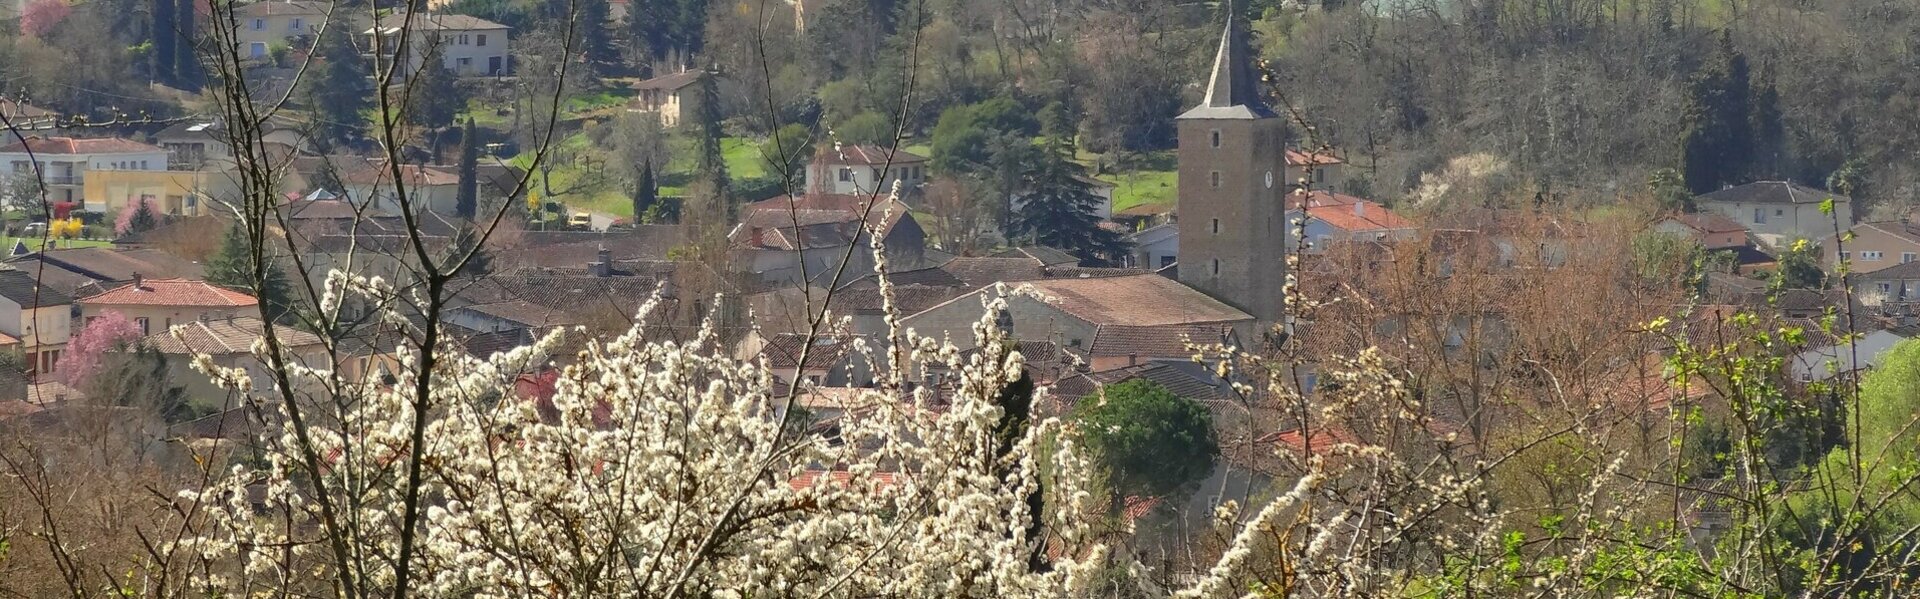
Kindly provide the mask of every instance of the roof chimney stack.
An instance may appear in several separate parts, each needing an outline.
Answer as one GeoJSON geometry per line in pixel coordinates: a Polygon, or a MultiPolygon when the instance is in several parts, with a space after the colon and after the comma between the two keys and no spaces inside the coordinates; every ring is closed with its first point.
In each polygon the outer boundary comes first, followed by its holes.
{"type": "Polygon", "coordinates": [[[611,277],[612,264],[611,252],[602,245],[597,251],[595,261],[589,264],[589,270],[593,276],[600,277],[611,277]]]}
{"type": "Polygon", "coordinates": [[[132,274],[132,285],[136,291],[145,289],[143,276],[140,273],[136,272],[132,274]]]}
{"type": "Polygon", "coordinates": [[[1366,206],[1364,201],[1355,201],[1353,204],[1353,211],[1355,216],[1364,218],[1366,215],[1366,206]]]}

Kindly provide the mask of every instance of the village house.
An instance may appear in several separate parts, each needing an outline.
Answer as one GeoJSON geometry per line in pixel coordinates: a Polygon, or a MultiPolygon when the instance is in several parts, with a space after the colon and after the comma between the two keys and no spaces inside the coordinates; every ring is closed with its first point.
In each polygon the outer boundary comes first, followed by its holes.
{"type": "Polygon", "coordinates": [[[450,14],[414,14],[399,12],[380,19],[375,26],[365,31],[367,48],[391,49],[400,47],[399,34],[409,26],[414,37],[405,45],[408,50],[401,75],[408,78],[418,72],[430,56],[437,56],[442,66],[457,77],[498,76],[507,74],[510,70],[509,27],[473,16],[450,14]]]}
{"type": "Polygon", "coordinates": [[[1834,272],[1842,258],[1849,259],[1850,269],[1856,276],[1920,260],[1920,226],[1906,221],[1879,221],[1859,224],[1847,230],[1852,236],[1843,243],[1836,243],[1833,236],[1829,235],[1821,241],[1823,263],[1829,272],[1834,272]]]}
{"type": "Polygon", "coordinates": [[[1303,218],[1308,253],[1324,253],[1337,244],[1352,242],[1391,242],[1408,240],[1417,236],[1418,228],[1414,223],[1377,203],[1351,196],[1328,192],[1316,191],[1310,193],[1304,202],[1291,202],[1295,206],[1286,213],[1287,223],[1303,218]]]}
{"type": "MultiPolygon", "coordinates": [[[[736,346],[735,356],[743,360],[765,358],[779,388],[800,379],[811,385],[831,387],[863,387],[873,384],[873,373],[866,362],[867,357],[855,351],[857,337],[842,335],[821,335],[810,338],[802,334],[781,333],[764,336],[751,331],[736,346]],[[805,364],[800,363],[803,350],[806,354],[805,364]]],[[[882,350],[869,338],[868,347],[876,352],[882,350]]],[[[883,357],[875,353],[874,359],[879,361],[883,357]]]]}
{"type": "Polygon", "coordinates": [[[85,203],[85,185],[89,171],[166,171],[168,162],[167,151],[162,148],[123,138],[86,138],[33,136],[0,146],[0,162],[7,165],[7,177],[32,177],[38,174],[50,201],[76,203],[76,209],[88,211],[104,211],[106,206],[85,203]]]}
{"type": "MultiPolygon", "coordinates": [[[[338,166],[337,175],[344,197],[339,200],[363,206],[373,215],[396,216],[400,211],[399,194],[395,186],[392,170],[383,165],[369,161],[363,164],[347,164],[338,166]]],[[[459,176],[457,170],[450,167],[431,165],[401,165],[400,169],[407,191],[409,203],[416,207],[424,207],[427,212],[449,217],[457,214],[459,176]]]]}
{"type": "Polygon", "coordinates": [[[1900,325],[1913,324],[1920,320],[1920,261],[1912,261],[1882,268],[1850,277],[1853,296],[1860,306],[1870,309],[1900,325]]]}
{"type": "Polygon", "coordinates": [[[1770,245],[1779,246],[1794,239],[1817,239],[1832,234],[1837,219],[1840,229],[1853,225],[1853,211],[1849,197],[1784,181],[1762,181],[1728,188],[1697,196],[1694,202],[1701,212],[1717,212],[1743,225],[1770,245]],[[1827,199],[1833,200],[1833,212],[1831,216],[1823,213],[1821,207],[1827,199]]]}
{"type": "Polygon", "coordinates": [[[928,178],[928,159],[901,149],[891,149],[873,145],[854,144],[841,146],[837,151],[830,143],[817,149],[812,160],[805,170],[805,189],[812,193],[851,195],[886,195],[894,192],[895,182],[900,184],[900,197],[911,202],[920,195],[920,187],[928,178]]]}
{"type": "Polygon", "coordinates": [[[130,283],[79,299],[74,302],[80,306],[80,317],[83,324],[107,311],[117,312],[135,322],[144,335],[164,331],[178,324],[204,320],[221,320],[258,314],[258,300],[252,296],[198,280],[182,279],[148,279],[136,274],[130,283]]]}
{"type": "Polygon", "coordinates": [[[1156,225],[1131,233],[1127,237],[1133,248],[1129,266],[1151,270],[1155,270],[1170,267],[1178,262],[1179,227],[1174,223],[1169,222],[1156,225]]]}
{"type": "Polygon", "coordinates": [[[1745,226],[1722,214],[1714,212],[1680,213],[1662,218],[1651,225],[1650,230],[1660,233],[1673,235],[1690,240],[1709,250],[1739,248],[1748,245],[1748,232],[1745,226]]]}
{"type": "MultiPolygon", "coordinates": [[[[1238,345],[1245,336],[1253,333],[1254,317],[1159,274],[1142,273],[1124,276],[1044,279],[1025,282],[1039,295],[1011,295],[1005,317],[1011,321],[1013,338],[1050,342],[1083,358],[1092,372],[1159,361],[1183,361],[1192,359],[1187,343],[1238,345]]],[[[972,326],[982,318],[982,296],[993,292],[990,286],[961,296],[903,319],[902,326],[936,337],[946,334],[963,350],[973,347],[972,326]]]]}
{"type": "MultiPolygon", "coordinates": [[[[206,168],[209,164],[234,161],[235,156],[229,144],[229,133],[222,119],[217,117],[196,117],[177,122],[153,134],[154,143],[169,152],[168,169],[188,171],[206,168]]],[[[259,137],[269,158],[276,161],[284,161],[298,152],[312,149],[312,145],[291,117],[280,115],[266,120],[260,127],[259,137]]]]}
{"type": "Polygon", "coordinates": [[[1344,186],[1345,162],[1331,152],[1308,152],[1295,149],[1288,149],[1284,151],[1285,169],[1285,184],[1289,186],[1299,186],[1304,182],[1306,188],[1312,191],[1336,192],[1344,186]]]}
{"type": "Polygon", "coordinates": [[[72,315],[73,298],[41,283],[32,274],[19,269],[0,270],[0,333],[15,340],[23,367],[31,372],[44,373],[53,372],[69,339],[72,315]]]}
{"type": "MultiPolygon", "coordinates": [[[[276,47],[291,47],[296,40],[318,35],[321,26],[328,23],[331,3],[303,0],[264,0],[234,6],[233,13],[236,25],[233,35],[240,58],[265,61],[276,47]]],[[[340,10],[331,26],[338,27],[357,16],[353,10],[340,10]]]]}
{"type": "Polygon", "coordinates": [[[628,106],[628,112],[643,112],[656,114],[662,126],[671,128],[679,125],[695,94],[694,88],[699,82],[705,71],[694,70],[658,76],[638,83],[633,86],[636,95],[628,106]]]}
{"type": "Polygon", "coordinates": [[[871,252],[864,251],[873,230],[879,233],[891,268],[904,269],[918,268],[925,259],[926,234],[906,206],[882,196],[875,205],[869,196],[814,194],[794,198],[778,197],[749,204],[742,208],[742,221],[728,234],[734,262],[743,272],[753,273],[763,281],[792,283],[816,276],[831,276],[845,259],[848,279],[872,273],[873,263],[871,252]],[[860,249],[847,253],[849,243],[860,249]]]}
{"type": "MultiPolygon", "coordinates": [[[[196,355],[208,355],[216,365],[246,372],[254,390],[266,391],[277,388],[272,372],[252,351],[253,344],[265,334],[264,322],[250,315],[206,320],[193,320],[147,334],[140,342],[143,347],[156,351],[166,359],[171,381],[183,386],[189,399],[216,400],[226,398],[228,392],[216,386],[209,376],[194,371],[191,365],[196,355]]],[[[312,367],[329,366],[327,348],[317,335],[291,327],[277,326],[274,335],[293,362],[312,367]]]]}

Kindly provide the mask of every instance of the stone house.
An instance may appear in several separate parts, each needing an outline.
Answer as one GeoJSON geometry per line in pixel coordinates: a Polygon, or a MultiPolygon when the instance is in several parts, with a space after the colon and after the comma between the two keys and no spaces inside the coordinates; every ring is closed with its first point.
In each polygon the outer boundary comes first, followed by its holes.
{"type": "Polygon", "coordinates": [[[1694,201],[1699,211],[1720,213],[1743,225],[1771,245],[1779,246],[1794,239],[1818,239],[1832,234],[1835,219],[1843,229],[1853,226],[1853,210],[1849,197],[1784,181],[1762,181],[1728,188],[1697,196],[1694,201]],[[1821,206],[1828,198],[1834,201],[1833,215],[1829,216],[1821,211],[1821,206]]]}

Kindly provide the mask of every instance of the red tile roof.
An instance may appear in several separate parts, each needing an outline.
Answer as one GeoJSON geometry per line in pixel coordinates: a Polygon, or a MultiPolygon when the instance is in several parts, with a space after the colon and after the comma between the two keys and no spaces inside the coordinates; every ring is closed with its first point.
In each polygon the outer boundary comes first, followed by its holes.
{"type": "Polygon", "coordinates": [[[137,286],[131,283],[79,300],[87,304],[102,305],[145,305],[178,306],[236,307],[258,305],[258,300],[252,296],[213,285],[204,281],[181,279],[142,280],[137,286]]]}
{"type": "Polygon", "coordinates": [[[36,154],[102,154],[166,152],[163,148],[123,138],[93,138],[47,137],[32,136],[26,138],[24,142],[17,141],[0,148],[0,153],[26,153],[29,149],[36,154]]]}
{"type": "Polygon", "coordinates": [[[1378,204],[1362,200],[1358,202],[1345,205],[1335,205],[1315,206],[1308,208],[1307,213],[1313,219],[1322,221],[1336,228],[1350,232],[1408,229],[1416,227],[1413,223],[1378,204]]]}
{"type": "Polygon", "coordinates": [[[1675,214],[1669,218],[1683,225],[1704,233],[1722,233],[1727,232],[1746,231],[1746,227],[1721,214],[1708,212],[1709,213],[1675,214]]]}
{"type": "Polygon", "coordinates": [[[1328,428],[1319,430],[1307,431],[1297,429],[1271,434],[1256,440],[1256,444],[1277,443],[1294,452],[1305,451],[1315,455],[1323,455],[1337,444],[1350,444],[1356,442],[1353,435],[1336,428],[1328,428]]]}
{"type": "MultiPolygon", "coordinates": [[[[815,470],[808,470],[793,478],[788,481],[789,486],[795,490],[802,490],[812,488],[821,484],[823,479],[828,482],[840,485],[848,485],[855,479],[852,472],[844,470],[833,470],[829,471],[815,470]]],[[[889,472],[874,472],[864,478],[883,487],[894,485],[897,474],[889,472]]]]}
{"type": "Polygon", "coordinates": [[[1040,280],[1027,282],[1062,311],[1095,325],[1121,325],[1145,327],[1168,325],[1239,322],[1253,320],[1249,315],[1169,278],[1151,272],[1133,276],[1040,280]]]}

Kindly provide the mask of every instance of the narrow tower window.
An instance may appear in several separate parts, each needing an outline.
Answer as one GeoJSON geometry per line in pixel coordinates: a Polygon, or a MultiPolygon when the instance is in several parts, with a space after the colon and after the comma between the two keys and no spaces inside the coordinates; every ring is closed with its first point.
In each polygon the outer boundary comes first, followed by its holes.
{"type": "Polygon", "coordinates": [[[1221,133],[1219,129],[1210,130],[1210,144],[1212,148],[1221,148],[1221,133]]]}
{"type": "Polygon", "coordinates": [[[1212,219],[1211,223],[1212,229],[1212,233],[1216,235],[1220,233],[1220,223],[1219,219],[1212,219]]]}
{"type": "Polygon", "coordinates": [[[1219,188],[1221,184],[1221,175],[1219,171],[1211,171],[1209,174],[1211,188],[1219,188]]]}
{"type": "Polygon", "coordinates": [[[1220,271],[1220,264],[1218,259],[1213,259],[1211,263],[1212,274],[1217,276],[1220,271]]]}

